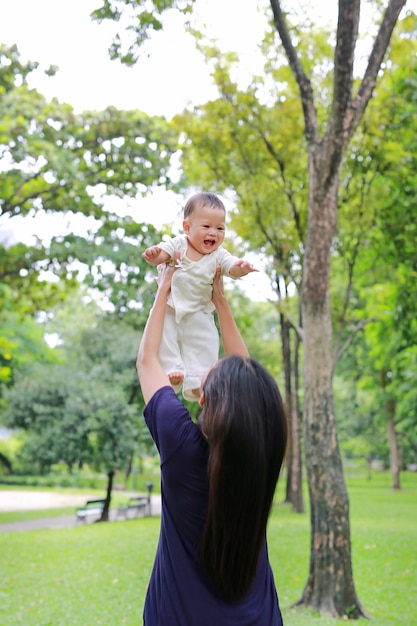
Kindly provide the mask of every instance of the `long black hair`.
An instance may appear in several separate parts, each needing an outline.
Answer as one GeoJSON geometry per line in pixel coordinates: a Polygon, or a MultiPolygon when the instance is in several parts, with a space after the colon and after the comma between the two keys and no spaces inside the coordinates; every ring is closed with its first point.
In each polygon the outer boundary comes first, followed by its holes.
{"type": "Polygon", "coordinates": [[[238,600],[246,595],[255,577],[260,552],[265,539],[267,522],[285,453],[288,433],[284,406],[277,384],[269,372],[255,359],[229,356],[220,360],[209,372],[203,384],[204,402],[199,418],[202,430],[208,441],[210,452],[208,469],[209,483],[208,513],[200,545],[200,558],[206,572],[221,594],[229,600],[238,600]]]}

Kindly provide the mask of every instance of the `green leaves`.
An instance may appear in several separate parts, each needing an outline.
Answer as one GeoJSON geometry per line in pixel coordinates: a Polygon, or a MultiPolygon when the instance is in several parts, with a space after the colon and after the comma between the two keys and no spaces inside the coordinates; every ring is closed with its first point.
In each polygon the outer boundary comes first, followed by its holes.
{"type": "Polygon", "coordinates": [[[106,19],[120,24],[120,31],[116,33],[109,48],[110,58],[119,60],[128,66],[135,65],[140,55],[140,49],[153,33],[160,31],[163,27],[163,19],[165,12],[172,8],[177,8],[185,14],[189,12],[195,0],[152,0],[148,2],[141,0],[102,0],[102,6],[92,12],[92,18],[100,23],[106,19]],[[128,39],[127,45],[123,43],[128,39]]]}
{"type": "Polygon", "coordinates": [[[73,317],[71,326],[61,325],[60,363],[28,365],[16,377],[15,385],[6,392],[8,426],[25,430],[29,436],[23,452],[28,462],[39,463],[43,472],[62,459],[70,469],[77,464],[88,463],[107,472],[124,467],[130,461],[138,444],[141,424],[139,387],[134,366],[137,338],[128,327],[114,321],[93,319],[84,327],[81,319],[78,333],[73,330],[78,327],[77,319],[73,317]]]}
{"type": "MultiPolygon", "coordinates": [[[[154,185],[168,187],[171,156],[176,149],[176,134],[164,118],[152,118],[138,111],[120,111],[111,106],[101,112],[93,111],[76,114],[71,106],[54,100],[49,102],[38,92],[27,87],[27,77],[37,64],[21,64],[17,47],[5,48],[0,48],[1,61],[0,72],[0,218],[2,227],[15,229],[15,217],[39,218],[54,236],[47,238],[46,227],[32,245],[0,239],[0,284],[7,288],[8,306],[18,318],[48,313],[52,308],[79,287],[80,281],[102,294],[103,299],[120,317],[133,311],[132,320],[137,327],[142,322],[150,285],[145,279],[146,265],[141,256],[141,250],[155,241],[155,230],[122,216],[114,198],[137,200],[154,185]],[[134,312],[142,309],[142,316],[134,312]],[[53,229],[58,222],[59,231],[53,229]]],[[[11,363],[5,359],[1,377],[11,379],[11,363]]],[[[7,354],[9,345],[7,337],[2,338],[3,353],[7,354]]],[[[5,306],[5,291],[0,291],[1,311],[5,306]]]]}

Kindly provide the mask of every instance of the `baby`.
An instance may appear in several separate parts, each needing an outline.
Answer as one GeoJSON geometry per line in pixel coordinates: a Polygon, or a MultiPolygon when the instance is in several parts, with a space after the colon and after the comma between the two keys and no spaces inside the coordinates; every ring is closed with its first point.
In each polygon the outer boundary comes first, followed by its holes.
{"type": "Polygon", "coordinates": [[[219,349],[219,337],[213,315],[214,306],[211,301],[213,280],[218,266],[223,274],[237,279],[257,270],[249,263],[230,254],[222,245],[225,234],[225,222],[226,212],[224,204],[215,194],[201,192],[192,196],[185,204],[183,226],[184,234],[173,238],[169,238],[145,250],[142,256],[149,264],[156,265],[173,260],[175,252],[179,252],[178,268],[172,277],[171,291],[168,302],[159,357],[161,364],[168,376],[171,384],[177,393],[181,388],[185,399],[195,401],[199,400],[201,379],[214,362],[218,359],[219,349]]]}

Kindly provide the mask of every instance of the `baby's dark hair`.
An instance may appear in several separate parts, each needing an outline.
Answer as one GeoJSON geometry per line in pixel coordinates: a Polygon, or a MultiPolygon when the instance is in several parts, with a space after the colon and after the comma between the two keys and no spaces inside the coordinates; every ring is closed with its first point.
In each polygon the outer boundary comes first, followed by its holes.
{"type": "Polygon", "coordinates": [[[220,198],[213,193],[209,192],[199,192],[194,195],[188,199],[185,205],[184,210],[184,219],[188,218],[193,212],[196,208],[200,207],[202,208],[208,206],[213,208],[217,208],[223,210],[226,214],[226,210],[224,205],[220,198]]]}

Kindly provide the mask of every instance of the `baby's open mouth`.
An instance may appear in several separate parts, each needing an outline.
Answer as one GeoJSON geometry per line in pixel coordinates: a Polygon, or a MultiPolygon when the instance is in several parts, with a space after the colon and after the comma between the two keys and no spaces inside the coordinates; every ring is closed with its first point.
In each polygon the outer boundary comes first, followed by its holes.
{"type": "Polygon", "coordinates": [[[214,246],[215,242],[215,240],[213,239],[205,239],[204,242],[205,245],[210,246],[214,246]]]}

